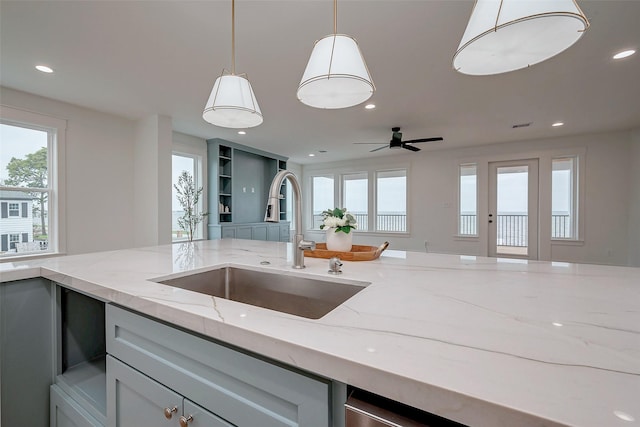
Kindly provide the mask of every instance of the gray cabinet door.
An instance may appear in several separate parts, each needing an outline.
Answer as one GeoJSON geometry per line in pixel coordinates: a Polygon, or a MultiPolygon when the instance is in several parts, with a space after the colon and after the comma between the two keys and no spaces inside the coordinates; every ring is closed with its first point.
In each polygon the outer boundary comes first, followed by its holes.
{"type": "Polygon", "coordinates": [[[49,426],[49,389],[54,377],[53,346],[53,308],[54,304],[53,285],[46,279],[37,278],[10,282],[0,284],[0,403],[0,426],[19,426],[27,424],[35,426],[49,426]]]}
{"type": "Polygon", "coordinates": [[[252,227],[250,226],[238,226],[237,229],[236,238],[241,239],[251,240],[252,238],[252,227]]]}
{"type": "Polygon", "coordinates": [[[51,386],[50,415],[50,427],[103,427],[101,423],[99,422],[88,413],[76,402],[70,397],[57,385],[51,386]]]}
{"type": "Polygon", "coordinates": [[[261,240],[266,241],[267,239],[267,225],[265,224],[259,224],[261,225],[257,225],[253,226],[252,239],[255,240],[261,240]]]}
{"type": "Polygon", "coordinates": [[[236,238],[236,227],[234,226],[224,226],[220,228],[222,228],[221,237],[224,238],[236,238]]]}
{"type": "Polygon", "coordinates": [[[226,422],[205,409],[187,399],[184,399],[184,416],[188,419],[192,419],[188,422],[189,427],[235,427],[234,425],[226,422]]]}
{"type": "Polygon", "coordinates": [[[178,420],[182,413],[182,396],[165,387],[119,361],[111,356],[107,356],[107,419],[108,427],[133,427],[137,426],[172,427],[179,425],[178,420]],[[174,409],[170,419],[165,416],[165,408],[174,409]]]}

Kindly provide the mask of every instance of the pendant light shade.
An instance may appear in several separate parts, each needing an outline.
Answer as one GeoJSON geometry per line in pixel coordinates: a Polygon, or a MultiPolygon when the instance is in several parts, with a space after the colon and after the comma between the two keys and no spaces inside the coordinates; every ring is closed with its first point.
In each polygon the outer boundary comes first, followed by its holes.
{"type": "Polygon", "coordinates": [[[334,23],[333,34],[324,37],[316,42],[297,91],[297,97],[303,103],[312,107],[326,109],[334,109],[345,108],[360,104],[370,98],[375,90],[372,79],[356,40],[350,36],[337,33],[337,0],[334,0],[334,23]]]}
{"type": "Polygon", "coordinates": [[[477,0],[465,32],[458,49],[453,58],[453,68],[462,73],[474,75],[487,75],[503,73],[527,67],[555,56],[571,46],[583,35],[589,24],[587,19],[574,0],[477,0]]]}
{"type": "Polygon", "coordinates": [[[263,121],[263,117],[257,102],[250,83],[245,75],[240,75],[226,74],[223,70],[223,74],[217,78],[205,107],[203,114],[204,120],[214,125],[229,128],[248,128],[260,125],[263,121]]]}
{"type": "Polygon", "coordinates": [[[231,74],[224,69],[221,76],[216,80],[203,112],[203,119],[214,125],[229,128],[248,128],[260,125],[264,120],[250,83],[245,74],[236,75],[235,70],[235,0],[232,0],[232,35],[231,39],[232,65],[231,74]]]}
{"type": "Polygon", "coordinates": [[[362,103],[371,97],[375,88],[363,57],[356,41],[352,37],[345,35],[331,34],[316,42],[307,65],[297,92],[298,99],[303,103],[315,108],[336,109],[350,107],[362,103]]]}

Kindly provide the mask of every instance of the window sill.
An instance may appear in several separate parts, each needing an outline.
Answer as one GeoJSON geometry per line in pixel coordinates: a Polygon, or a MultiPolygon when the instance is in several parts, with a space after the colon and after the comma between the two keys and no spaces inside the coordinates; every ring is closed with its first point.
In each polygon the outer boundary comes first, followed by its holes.
{"type": "Polygon", "coordinates": [[[477,241],[479,240],[479,236],[477,235],[462,235],[456,234],[452,236],[454,237],[453,238],[458,241],[477,241]]]}
{"type": "MultiPolygon", "coordinates": [[[[380,231],[370,231],[361,230],[352,232],[356,235],[373,236],[408,237],[412,235],[408,232],[402,232],[380,231]]],[[[327,232],[324,230],[314,229],[310,229],[305,231],[308,233],[323,234],[327,232]]]]}
{"type": "Polygon", "coordinates": [[[0,256],[0,263],[25,261],[42,259],[60,256],[65,255],[64,253],[56,252],[48,252],[44,254],[29,253],[10,255],[4,255],[0,256]]]}
{"type": "Polygon", "coordinates": [[[578,239],[551,239],[551,245],[564,246],[582,246],[585,244],[584,240],[578,239]]]}

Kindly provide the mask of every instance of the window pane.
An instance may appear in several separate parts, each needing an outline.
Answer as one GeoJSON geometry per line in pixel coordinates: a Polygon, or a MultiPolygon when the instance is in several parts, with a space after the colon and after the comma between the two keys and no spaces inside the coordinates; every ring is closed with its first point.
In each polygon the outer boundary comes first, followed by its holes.
{"type": "Polygon", "coordinates": [[[32,192],[8,190],[0,190],[0,256],[11,256],[17,253],[30,253],[46,251],[50,248],[49,241],[48,192],[32,192]]]}
{"type": "MultiPolygon", "coordinates": [[[[195,158],[174,154],[172,157],[172,241],[188,240],[188,231],[182,229],[178,224],[178,219],[184,215],[184,211],[177,198],[177,193],[174,186],[178,183],[179,176],[185,171],[189,173],[194,180],[197,189],[199,186],[195,174],[195,158]]],[[[197,229],[194,238],[200,237],[197,229]]]]}
{"type": "Polygon", "coordinates": [[[39,130],[20,125],[0,123],[0,195],[0,256],[13,256],[18,254],[57,250],[57,245],[51,239],[51,219],[48,213],[48,204],[51,191],[48,187],[50,180],[48,159],[49,141],[54,141],[55,130],[39,130]],[[17,191],[9,187],[29,188],[29,191],[17,191]]]}
{"type": "Polygon", "coordinates": [[[350,213],[356,218],[358,230],[368,230],[368,178],[366,173],[361,173],[357,174],[343,175],[343,197],[344,199],[342,207],[347,208],[350,213]]]}
{"type": "Polygon", "coordinates": [[[0,124],[0,184],[8,186],[38,188],[47,188],[48,174],[48,162],[47,158],[48,142],[48,132],[5,124],[0,124]]]}
{"type": "Polygon", "coordinates": [[[458,233],[461,235],[477,235],[477,168],[475,164],[460,165],[459,176],[459,197],[459,228],[458,233]]]}
{"type": "Polygon", "coordinates": [[[313,229],[319,229],[322,222],[322,217],[321,213],[325,210],[335,208],[334,203],[334,180],[333,176],[316,176],[312,178],[312,182],[313,204],[312,208],[313,218],[313,229]]]}
{"type": "Polygon", "coordinates": [[[574,186],[575,178],[575,158],[559,158],[553,159],[552,166],[552,238],[564,238],[568,239],[575,238],[575,221],[574,217],[575,207],[575,190],[574,186]]]}
{"type": "Polygon", "coordinates": [[[406,183],[406,170],[398,170],[394,171],[387,171],[377,172],[377,198],[376,227],[376,231],[384,231],[403,232],[407,231],[406,222],[406,196],[407,192],[406,183]]]}

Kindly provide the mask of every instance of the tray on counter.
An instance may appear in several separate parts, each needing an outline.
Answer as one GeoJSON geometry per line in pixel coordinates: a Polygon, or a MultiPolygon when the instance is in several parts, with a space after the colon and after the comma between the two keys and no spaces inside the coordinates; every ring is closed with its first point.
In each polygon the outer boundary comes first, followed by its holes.
{"type": "Polygon", "coordinates": [[[385,242],[378,247],[359,245],[353,245],[351,251],[347,252],[337,251],[331,251],[326,248],[326,243],[316,243],[316,250],[305,250],[304,255],[308,257],[325,258],[339,257],[342,261],[368,261],[377,259],[384,250],[389,246],[389,242],[385,242]]]}

